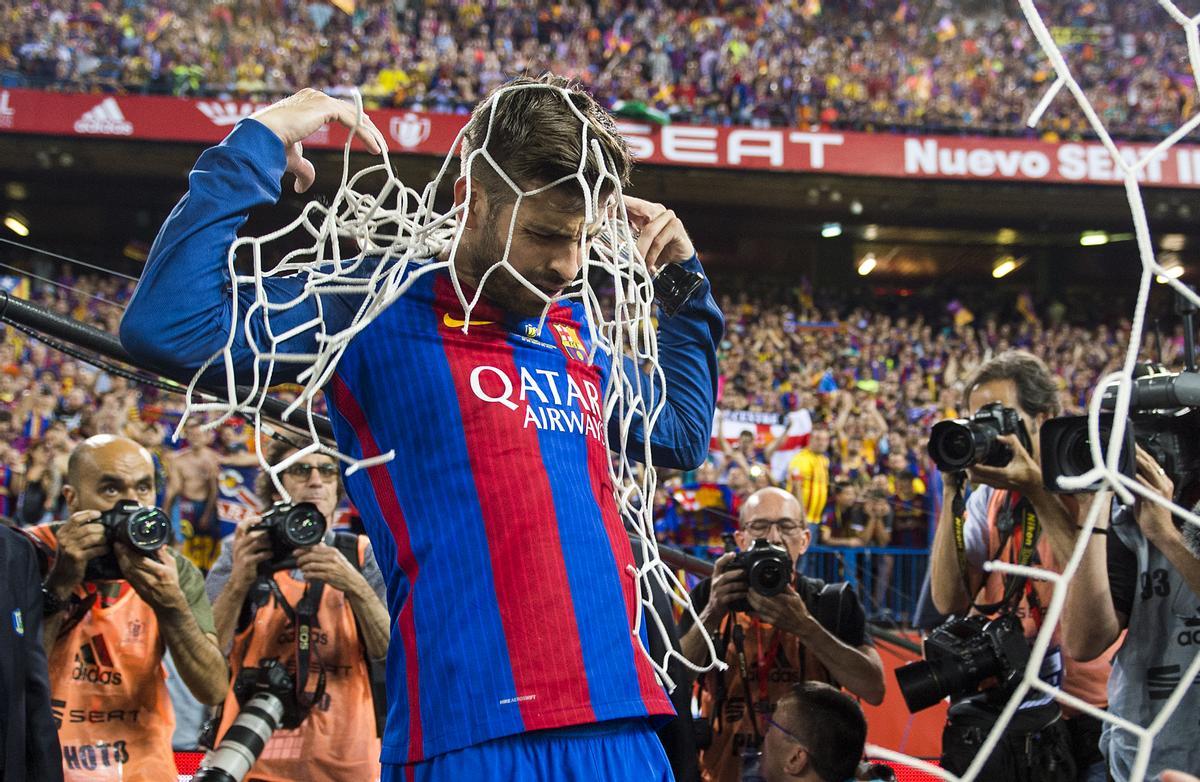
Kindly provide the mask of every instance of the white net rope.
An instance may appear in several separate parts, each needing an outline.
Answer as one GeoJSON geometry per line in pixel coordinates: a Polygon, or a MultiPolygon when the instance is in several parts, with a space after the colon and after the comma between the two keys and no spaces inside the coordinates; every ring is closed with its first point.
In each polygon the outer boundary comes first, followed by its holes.
{"type": "MultiPolygon", "coordinates": [[[[464,205],[439,214],[433,206],[440,185],[462,148],[466,127],[459,135],[434,179],[419,192],[400,182],[393,170],[381,137],[382,161],[350,174],[350,141],[364,119],[361,96],[354,94],[358,120],[344,147],[340,188],[328,205],[309,200],[294,221],[264,236],[237,238],[226,258],[234,297],[225,349],[213,355],[192,379],[180,431],[191,414],[213,416],[206,426],[215,427],[236,414],[252,420],[261,465],[282,497],[288,497],[278,476],[292,464],[312,453],[326,454],[345,464],[347,474],[395,459],[394,452],[357,460],[320,441],[314,421],[313,402],[334,372],[350,341],[425,275],[446,270],[463,311],[462,332],[469,334],[472,314],[491,276],[503,269],[544,302],[542,325],[555,301],[579,300],[593,339],[589,363],[603,350],[611,366],[603,401],[605,420],[618,422],[620,441],[612,444],[603,425],[605,441],[616,457],[608,460],[618,512],[635,534],[642,564],[625,574],[639,587],[632,635],[666,687],[675,687],[666,667],[672,659],[699,673],[721,663],[697,667],[672,648],[665,624],[652,605],[653,589],[662,590],[700,625],[679,577],[660,558],[652,519],[657,474],[651,464],[650,437],[666,402],[665,392],[652,401],[649,385],[665,390],[665,380],[658,358],[653,282],[641,255],[622,198],[621,182],[598,140],[598,132],[564,88],[540,83],[523,83],[500,88],[486,101],[487,129],[483,141],[461,162],[470,204],[475,162],[482,161],[511,189],[515,199],[502,258],[485,271],[473,296],[466,296],[455,263],[465,222],[460,219],[464,205]],[[582,152],[576,172],[532,190],[523,190],[492,156],[489,149],[498,108],[504,96],[515,90],[544,90],[556,94],[578,122],[582,152]],[[559,187],[578,187],[584,206],[585,225],[599,225],[595,240],[580,236],[583,282],[553,300],[519,273],[509,258],[517,217],[528,198],[559,187]],[[301,415],[310,439],[276,465],[265,462],[262,436],[272,431],[261,413],[279,363],[303,365],[296,379],[302,388],[283,416],[289,421],[301,415]],[[331,332],[323,316],[322,296],[361,296],[361,303],[349,325],[331,332]],[[218,401],[199,401],[195,390],[201,376],[213,365],[224,366],[226,396],[218,401]],[[277,333],[271,317],[310,299],[316,302],[315,318],[277,333]],[[302,276],[303,292],[289,302],[268,301],[267,279],[302,276]],[[238,328],[243,330],[255,355],[249,378],[235,371],[232,348],[238,328]],[[307,234],[312,242],[270,265],[264,263],[264,248],[271,243],[307,234]],[[281,352],[280,344],[301,334],[313,334],[317,351],[303,354],[281,352]],[[643,623],[663,637],[664,658],[654,659],[639,639],[643,623]],[[642,448],[637,465],[625,448],[635,427],[640,429],[642,448]],[[259,345],[249,323],[261,318],[268,342],[259,345]],[[247,288],[254,292],[252,305],[239,311],[238,293],[247,288]],[[341,241],[353,242],[357,252],[345,258],[341,241]],[[590,183],[584,173],[589,166],[600,174],[590,183]],[[249,261],[251,272],[238,273],[238,266],[249,261]],[[382,186],[370,191],[369,182],[382,178],[382,186]],[[647,367],[654,381],[636,370],[647,367]]],[[[711,640],[705,635],[710,660],[717,660],[711,640]]]]}
{"type": "MultiPolygon", "coordinates": [[[[1200,113],[1193,116],[1153,148],[1139,156],[1119,150],[1076,79],[1033,0],[1017,0],[1033,34],[1057,75],[1026,122],[1033,128],[1063,88],[1067,90],[1110,155],[1122,177],[1134,225],[1137,250],[1142,270],[1126,357],[1122,369],[1101,379],[1090,398],[1088,413],[1089,440],[1094,467],[1078,477],[1058,479],[1064,489],[1081,489],[1098,482],[1127,506],[1137,498],[1166,507],[1177,517],[1200,528],[1200,516],[1158,495],[1119,471],[1119,457],[1127,426],[1133,372],[1137,363],[1150,287],[1157,277],[1199,307],[1200,297],[1168,274],[1156,259],[1138,178],[1148,165],[1166,155],[1166,151],[1200,125],[1200,113]],[[1117,393],[1110,437],[1106,445],[1107,461],[1101,450],[1100,421],[1103,391],[1113,386],[1117,393]]],[[[867,752],[876,757],[902,763],[948,780],[973,780],[986,762],[1022,702],[1031,690],[1043,692],[1065,705],[1119,727],[1136,737],[1138,749],[1129,779],[1140,782],[1145,776],[1155,738],[1174,714],[1186,691],[1200,674],[1200,650],[1194,658],[1154,719],[1147,725],[1136,724],[1095,707],[1037,678],[1060,618],[1070,582],[1079,567],[1099,516],[1111,512],[1108,503],[1094,501],[1082,525],[1073,553],[1060,574],[1040,568],[1021,566],[994,560],[984,564],[987,570],[1043,580],[1053,584],[1053,594],[1023,676],[969,768],[961,777],[894,750],[871,745],[867,752]]],[[[1192,73],[1200,78],[1200,15],[1188,17],[1171,0],[1157,0],[1157,4],[1183,29],[1192,73]]]]}

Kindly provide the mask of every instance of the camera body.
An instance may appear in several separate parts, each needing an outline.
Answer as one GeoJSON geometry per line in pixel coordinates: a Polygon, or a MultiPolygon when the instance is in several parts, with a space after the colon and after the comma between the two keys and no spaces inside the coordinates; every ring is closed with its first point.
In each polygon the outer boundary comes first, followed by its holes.
{"type": "Polygon", "coordinates": [[[897,681],[909,710],[914,713],[933,705],[947,696],[954,697],[972,694],[987,680],[995,679],[997,683],[986,691],[994,697],[1007,695],[1019,680],[1029,659],[1030,647],[1025,638],[1023,626],[1016,615],[1007,613],[993,619],[978,615],[951,619],[934,629],[924,641],[923,660],[908,664],[896,670],[897,681]]]}
{"type": "Polygon", "coordinates": [[[297,697],[295,681],[284,664],[274,658],[260,659],[258,668],[242,668],[232,685],[232,689],[240,707],[244,709],[248,703],[256,697],[269,696],[278,700],[282,707],[279,727],[283,729],[293,729],[299,726],[308,715],[308,709],[302,707],[297,697]]]}
{"type": "Polygon", "coordinates": [[[998,439],[1005,435],[1015,435],[1026,450],[1032,453],[1032,443],[1020,414],[1014,409],[997,402],[982,406],[970,419],[951,419],[938,422],[932,428],[928,445],[931,458],[942,472],[959,472],[978,464],[999,467],[1007,465],[1013,457],[1012,449],[998,439]]]}
{"type": "MultiPolygon", "coordinates": [[[[1159,373],[1135,378],[1131,396],[1130,413],[1118,460],[1118,471],[1131,478],[1136,475],[1135,445],[1144,449],[1164,469],[1175,485],[1175,500],[1190,506],[1200,497],[1200,374],[1185,372],[1175,375],[1159,373]]],[[[1049,420],[1040,433],[1043,476],[1046,489],[1057,492],[1066,492],[1058,483],[1058,478],[1082,475],[1093,467],[1087,416],[1067,416],[1049,420]]],[[[1099,425],[1101,453],[1106,460],[1113,417],[1111,413],[1101,414],[1099,425]]],[[[1116,405],[1115,386],[1104,390],[1101,406],[1110,410],[1116,405]]],[[[1098,482],[1072,491],[1094,491],[1100,487],[1098,482]]]]}
{"type": "Polygon", "coordinates": [[[166,514],[158,508],[141,506],[134,500],[122,500],[105,512],[94,523],[104,526],[106,539],[111,549],[104,554],[89,561],[84,580],[119,580],[124,578],[111,547],[112,543],[119,542],[127,545],[135,552],[143,556],[151,556],[171,540],[171,523],[166,514]]]}
{"type": "Polygon", "coordinates": [[[260,572],[275,572],[295,567],[294,549],[316,545],[324,539],[328,524],[322,513],[311,503],[292,503],[276,502],[251,529],[266,532],[272,551],[271,558],[259,566],[260,572]]]}
{"type": "MultiPolygon", "coordinates": [[[[749,549],[738,553],[726,570],[740,569],[745,571],[748,584],[750,589],[765,597],[770,597],[782,593],[792,581],[793,571],[793,563],[786,549],[770,543],[764,538],[755,539],[749,549]]],[[[741,600],[731,605],[731,610],[737,612],[748,612],[752,609],[747,600],[741,600]]]]}

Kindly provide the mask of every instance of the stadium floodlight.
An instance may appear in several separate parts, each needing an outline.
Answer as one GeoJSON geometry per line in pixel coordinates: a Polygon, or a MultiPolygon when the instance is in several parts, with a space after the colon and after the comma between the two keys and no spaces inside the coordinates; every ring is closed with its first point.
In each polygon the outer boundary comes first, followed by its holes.
{"type": "Polygon", "coordinates": [[[1007,255],[998,259],[993,268],[992,272],[992,276],[997,279],[1002,278],[1014,271],[1018,266],[1017,260],[1011,255],[1007,255]]]}
{"type": "Polygon", "coordinates": [[[863,258],[857,268],[857,273],[861,276],[867,276],[876,268],[877,264],[876,256],[872,253],[868,252],[863,258]]]}
{"type": "Polygon", "coordinates": [[[831,222],[823,224],[821,231],[821,236],[824,238],[835,238],[840,236],[843,232],[842,225],[837,222],[831,222]]]}
{"type": "Polygon", "coordinates": [[[879,227],[875,224],[870,224],[864,227],[863,238],[868,241],[875,241],[878,237],[879,227]]]}
{"type": "Polygon", "coordinates": [[[1080,236],[1079,242],[1081,246],[1089,247],[1090,246],[1101,246],[1106,244],[1110,241],[1110,237],[1108,233],[1104,231],[1084,231],[1080,236]]]}
{"type": "Polygon", "coordinates": [[[4,226],[22,238],[29,236],[30,231],[28,221],[22,216],[14,212],[10,212],[5,217],[3,221],[4,226]]]}

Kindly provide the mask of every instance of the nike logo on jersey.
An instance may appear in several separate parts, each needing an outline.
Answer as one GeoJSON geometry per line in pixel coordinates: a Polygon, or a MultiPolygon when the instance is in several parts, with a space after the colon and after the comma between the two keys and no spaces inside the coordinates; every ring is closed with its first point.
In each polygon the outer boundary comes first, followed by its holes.
{"type": "Polygon", "coordinates": [[[490,321],[460,320],[451,317],[449,313],[443,314],[443,321],[444,325],[450,328],[462,328],[465,326],[475,326],[494,325],[494,322],[490,321]]]}

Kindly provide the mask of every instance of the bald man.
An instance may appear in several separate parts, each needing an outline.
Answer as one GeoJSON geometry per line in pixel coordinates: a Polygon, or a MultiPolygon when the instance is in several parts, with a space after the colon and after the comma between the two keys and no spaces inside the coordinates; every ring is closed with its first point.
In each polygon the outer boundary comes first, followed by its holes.
{"type": "Polygon", "coordinates": [[[86,574],[89,561],[110,551],[104,527],[96,522],[102,514],[124,499],[149,507],[155,498],[155,470],[151,454],[132,439],[102,434],[82,442],[71,454],[63,494],[71,514],[67,522],[44,525],[30,530],[45,547],[51,563],[44,584],[45,640],[49,657],[52,705],[59,730],[65,780],[176,780],[171,740],[175,720],[164,678],[162,655],[169,648],[182,680],[201,703],[214,704],[223,701],[229,682],[225,661],[217,646],[212,614],[200,572],[189,562],[167,546],[151,556],[141,556],[121,542],[110,544],[124,579],[95,581],[86,574]]]}
{"type": "MultiPolygon", "coordinates": [[[[769,718],[776,704],[797,682],[818,681],[838,685],[873,705],[883,701],[884,677],[881,659],[865,633],[865,615],[856,595],[848,589],[838,611],[816,611],[818,602],[828,606],[833,596],[819,597],[826,584],[794,573],[796,564],[810,544],[810,534],[801,505],[792,494],[777,488],[765,488],[751,495],[742,506],[735,540],[740,549],[747,550],[760,538],[786,549],[795,578],[783,593],[769,598],[750,590],[744,570],[730,567],[736,554],[729,552],[716,561],[713,578],[698,583],[690,596],[704,629],[714,638],[717,652],[730,667],[724,672],[708,672],[701,681],[701,710],[712,730],[712,742],[701,754],[702,775],[711,782],[733,782],[742,778],[743,758],[755,767],[769,718]],[[749,613],[732,612],[731,607],[740,600],[749,601],[749,613]]],[[[683,654],[695,664],[707,664],[707,649],[699,628],[685,615],[681,624],[683,654]]]]}

